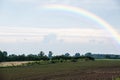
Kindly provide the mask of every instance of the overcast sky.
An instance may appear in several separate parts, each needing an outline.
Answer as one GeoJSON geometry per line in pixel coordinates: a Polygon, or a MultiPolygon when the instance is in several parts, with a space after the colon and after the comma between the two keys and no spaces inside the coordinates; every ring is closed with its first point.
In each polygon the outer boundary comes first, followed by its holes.
{"type": "Polygon", "coordinates": [[[49,51],[53,51],[54,54],[63,54],[68,52],[72,55],[77,52],[84,54],[87,52],[97,53],[110,54],[120,54],[120,45],[107,30],[100,25],[94,21],[82,15],[78,15],[71,13],[73,12],[68,12],[64,10],[52,10],[44,8],[44,6],[49,5],[55,5],[53,4],[59,5],[63,5],[70,6],[83,9],[98,16],[104,20],[109,24],[120,34],[120,4],[120,0],[0,0],[0,50],[5,51],[6,51],[10,54],[36,54],[40,52],[40,51],[44,51],[47,55],[49,51]]]}

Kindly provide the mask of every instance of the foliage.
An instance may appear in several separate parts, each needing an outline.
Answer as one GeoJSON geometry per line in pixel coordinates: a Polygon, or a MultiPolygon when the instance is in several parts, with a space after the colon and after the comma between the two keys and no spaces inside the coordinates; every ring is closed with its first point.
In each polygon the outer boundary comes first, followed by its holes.
{"type": "Polygon", "coordinates": [[[69,53],[65,53],[65,56],[68,57],[71,55],[69,53]]]}
{"type": "Polygon", "coordinates": [[[95,59],[93,58],[89,56],[90,57],[86,56],[80,56],[80,53],[76,53],[75,56],[70,56],[70,54],[69,53],[65,53],[65,55],[53,56],[52,57],[53,53],[52,51],[49,51],[49,53],[47,57],[43,51],[39,51],[41,52],[38,54],[29,54],[27,55],[23,54],[19,55],[13,54],[7,55],[7,52],[5,51],[1,52],[3,51],[0,51],[0,62],[9,61],[37,61],[44,60],[42,61],[55,60],[51,62],[54,63],[57,61],[58,62],[63,62],[69,60],[73,61],[73,62],[78,60],[78,59],[93,60],[95,59]]]}
{"type": "Polygon", "coordinates": [[[76,57],[80,57],[80,53],[76,53],[75,56],[76,57]]]}
{"type": "Polygon", "coordinates": [[[48,57],[51,59],[53,54],[52,51],[49,51],[48,57]]]}
{"type": "Polygon", "coordinates": [[[77,62],[77,59],[71,59],[71,62],[77,62]]]}
{"type": "Polygon", "coordinates": [[[7,61],[7,52],[5,51],[1,52],[3,51],[0,51],[0,62],[7,61]]]}

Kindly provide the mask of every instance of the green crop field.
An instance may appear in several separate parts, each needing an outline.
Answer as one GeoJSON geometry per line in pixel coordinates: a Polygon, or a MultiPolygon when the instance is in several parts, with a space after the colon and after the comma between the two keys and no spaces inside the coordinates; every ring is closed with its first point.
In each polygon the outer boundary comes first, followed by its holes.
{"type": "Polygon", "coordinates": [[[48,63],[42,64],[44,63],[39,64],[35,64],[24,66],[5,67],[1,67],[0,70],[0,80],[119,80],[120,76],[120,60],[98,60],[94,61],[84,61],[72,62],[68,61],[60,63],[61,62],[57,63],[50,63],[46,64],[48,63]]]}

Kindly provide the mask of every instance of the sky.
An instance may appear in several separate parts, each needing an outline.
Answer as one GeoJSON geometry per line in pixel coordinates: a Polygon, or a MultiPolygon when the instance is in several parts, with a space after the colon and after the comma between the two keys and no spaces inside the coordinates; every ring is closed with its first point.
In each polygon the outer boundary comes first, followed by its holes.
{"type": "Polygon", "coordinates": [[[92,19],[86,17],[80,14],[73,13],[66,10],[55,9],[51,9],[45,8],[45,6],[52,5],[71,6],[69,7],[79,8],[89,12],[101,18],[109,24],[118,34],[120,37],[120,15],[119,17],[120,11],[120,0],[0,0],[0,50],[9,52],[7,53],[10,54],[37,54],[41,51],[44,51],[47,55],[49,51],[53,51],[54,55],[58,55],[66,53],[70,53],[72,55],[75,53],[86,54],[84,53],[90,52],[98,54],[120,54],[120,45],[118,41],[116,41],[114,37],[101,25],[92,19]]]}

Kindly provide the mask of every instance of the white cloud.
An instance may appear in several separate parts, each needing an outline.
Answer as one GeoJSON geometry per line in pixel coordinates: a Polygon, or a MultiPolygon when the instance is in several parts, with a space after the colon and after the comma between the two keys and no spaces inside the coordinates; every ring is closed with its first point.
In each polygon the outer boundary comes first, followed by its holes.
{"type": "Polygon", "coordinates": [[[108,38],[111,38],[111,35],[106,32],[106,30],[98,29],[82,28],[34,28],[18,27],[19,28],[15,27],[1,27],[0,30],[0,43],[3,42],[37,42],[35,41],[39,42],[43,41],[45,39],[50,39],[53,38],[53,37],[54,36],[50,36],[49,34],[55,34],[56,38],[55,36],[54,39],[57,40],[63,40],[65,42],[76,43],[83,42],[87,42],[92,39],[99,40],[97,41],[102,40],[104,40],[108,38]],[[46,38],[46,37],[47,35],[52,38],[49,38],[48,37],[46,38]]]}

